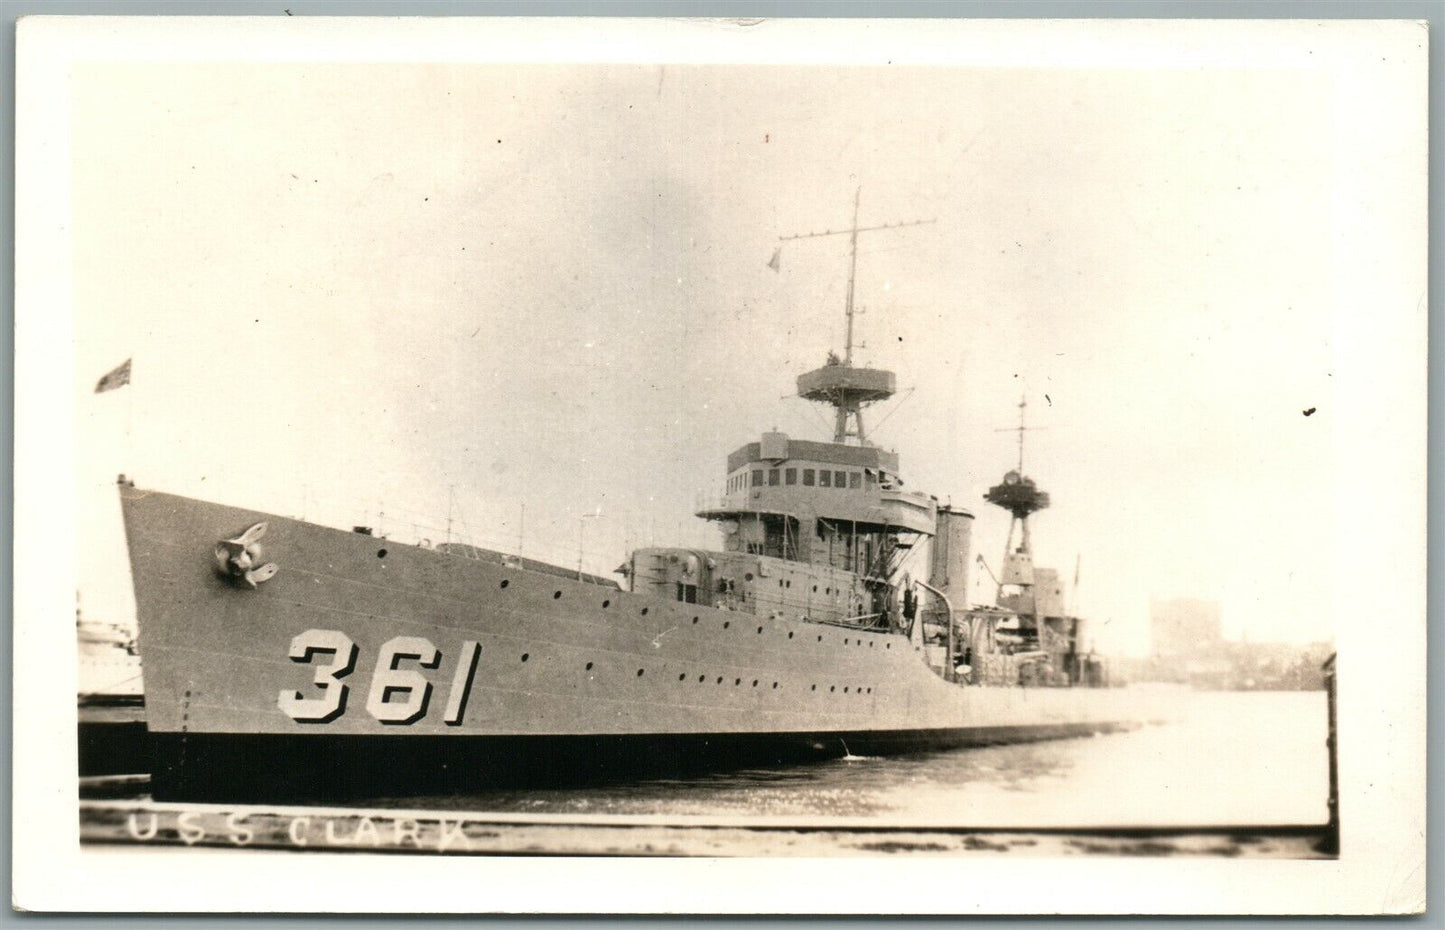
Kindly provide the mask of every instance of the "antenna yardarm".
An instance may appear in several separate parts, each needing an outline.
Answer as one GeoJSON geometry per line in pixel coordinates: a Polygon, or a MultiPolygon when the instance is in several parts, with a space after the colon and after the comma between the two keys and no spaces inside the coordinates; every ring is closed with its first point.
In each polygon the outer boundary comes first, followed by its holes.
{"type": "Polygon", "coordinates": [[[845,305],[846,324],[845,353],[841,360],[831,353],[827,365],[798,377],[798,394],[807,399],[833,406],[836,412],[834,442],[844,443],[851,434],[861,446],[866,440],[861,411],[863,406],[892,396],[895,390],[895,375],[890,371],[853,367],[856,268],[858,235],[865,233],[935,223],[932,219],[883,224],[864,227],[857,225],[861,192],[860,186],[856,191],[852,225],[845,229],[780,236],[779,242],[847,234],[850,238],[850,263],[845,305]]]}

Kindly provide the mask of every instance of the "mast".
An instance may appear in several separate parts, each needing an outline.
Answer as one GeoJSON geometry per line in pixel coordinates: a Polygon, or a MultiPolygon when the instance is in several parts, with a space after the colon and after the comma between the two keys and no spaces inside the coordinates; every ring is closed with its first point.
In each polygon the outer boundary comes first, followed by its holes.
{"type": "Polygon", "coordinates": [[[1025,414],[1027,405],[1026,395],[1022,397],[1018,405],[1019,411],[1019,423],[1017,427],[995,430],[995,432],[1018,432],[1018,460],[1017,471],[1022,475],[1024,466],[1024,435],[1025,431],[1042,429],[1046,427],[1030,427],[1026,426],[1025,414]]]}
{"type": "Polygon", "coordinates": [[[861,191],[861,185],[856,190],[852,222],[848,228],[778,237],[780,242],[847,234],[849,238],[849,271],[845,301],[846,334],[844,355],[840,361],[832,352],[824,367],[798,377],[799,395],[809,400],[827,404],[835,408],[834,443],[844,444],[852,436],[860,446],[868,444],[861,411],[864,406],[892,396],[895,390],[895,375],[890,371],[853,367],[853,359],[856,306],[855,302],[858,236],[863,233],[934,223],[935,219],[919,220],[862,227],[859,223],[861,191]]]}
{"type": "Polygon", "coordinates": [[[984,496],[985,500],[1008,511],[1011,517],[1005,551],[1002,578],[998,580],[997,601],[1002,605],[1005,586],[1016,585],[1023,589],[1031,589],[1034,581],[1031,544],[1028,519],[1030,515],[1049,506],[1049,494],[1038,488],[1034,481],[1023,473],[1025,432],[1044,428],[1027,426],[1025,420],[1027,403],[1025,395],[1019,402],[1019,426],[996,430],[996,432],[1018,432],[1018,467],[1006,473],[1001,483],[990,488],[984,496]],[[1016,550],[1013,544],[1016,525],[1020,531],[1020,543],[1016,550]]]}
{"type": "MultiPolygon", "coordinates": [[[[850,240],[850,268],[846,296],[846,338],[844,364],[852,366],[854,317],[854,301],[857,261],[858,217],[861,194],[861,184],[855,192],[855,201],[850,240]]],[[[861,440],[862,427],[860,423],[859,431],[861,440]]]]}

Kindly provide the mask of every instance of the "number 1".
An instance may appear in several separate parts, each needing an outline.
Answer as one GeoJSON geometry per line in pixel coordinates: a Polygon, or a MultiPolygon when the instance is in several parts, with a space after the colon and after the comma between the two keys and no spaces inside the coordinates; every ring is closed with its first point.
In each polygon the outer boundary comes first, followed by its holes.
{"type": "Polygon", "coordinates": [[[462,722],[479,658],[480,644],[475,641],[464,641],[460,650],[457,666],[449,692],[444,721],[448,726],[459,726],[462,722]]]}

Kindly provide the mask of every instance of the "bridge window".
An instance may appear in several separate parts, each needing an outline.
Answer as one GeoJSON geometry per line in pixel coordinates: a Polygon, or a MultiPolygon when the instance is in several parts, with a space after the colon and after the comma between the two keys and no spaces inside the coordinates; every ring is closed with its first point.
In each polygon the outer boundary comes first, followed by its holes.
{"type": "Polygon", "coordinates": [[[780,483],[780,469],[774,468],[769,470],[768,475],[768,486],[778,486],[780,483]]]}
{"type": "Polygon", "coordinates": [[[786,468],[784,471],[784,476],[785,484],[790,486],[796,484],[797,480],[797,468],[786,468]]]}
{"type": "Polygon", "coordinates": [[[819,487],[831,487],[832,479],[832,472],[828,470],[819,470],[819,487]]]}
{"type": "Polygon", "coordinates": [[[834,474],[834,486],[841,489],[846,487],[846,473],[842,471],[836,471],[834,474]]]}
{"type": "Polygon", "coordinates": [[[802,474],[802,484],[805,486],[814,486],[815,482],[815,473],[814,469],[804,468],[802,474]]]}
{"type": "Polygon", "coordinates": [[[849,472],[849,488],[855,490],[861,488],[861,477],[859,472],[849,472]]]}
{"type": "Polygon", "coordinates": [[[764,472],[760,468],[752,471],[752,487],[759,487],[763,486],[764,480],[764,472]]]}

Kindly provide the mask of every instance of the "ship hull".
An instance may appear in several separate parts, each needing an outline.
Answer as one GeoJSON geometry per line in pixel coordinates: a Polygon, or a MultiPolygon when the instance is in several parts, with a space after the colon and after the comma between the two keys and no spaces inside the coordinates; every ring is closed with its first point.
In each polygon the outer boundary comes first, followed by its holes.
{"type": "Polygon", "coordinates": [[[884,731],[531,736],[411,737],[403,741],[384,736],[329,737],[227,734],[168,734],[152,736],[153,753],[160,763],[152,777],[152,792],[158,801],[223,798],[239,802],[316,802],[439,795],[478,789],[572,787],[643,778],[679,778],[746,769],[768,769],[853,756],[883,756],[1086,736],[1128,728],[1132,724],[1113,722],[884,731]]]}
{"type": "Polygon", "coordinates": [[[456,556],[256,512],[123,486],[121,493],[135,587],[156,797],[174,799],[300,796],[314,798],[419,793],[476,784],[529,784],[787,763],[851,754],[883,754],[1089,734],[1137,725],[1143,711],[1117,690],[959,687],[945,682],[926,667],[920,647],[902,636],[729,611],[637,594],[562,575],[456,556]],[[261,559],[277,565],[275,576],[251,586],[218,570],[216,546],[264,520],[261,559]]]}

